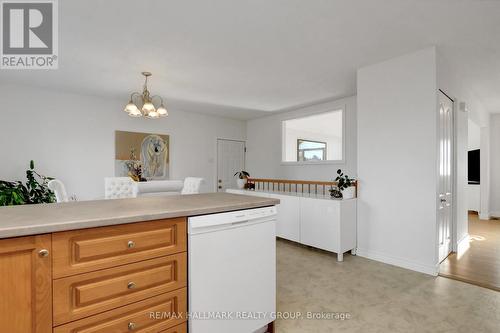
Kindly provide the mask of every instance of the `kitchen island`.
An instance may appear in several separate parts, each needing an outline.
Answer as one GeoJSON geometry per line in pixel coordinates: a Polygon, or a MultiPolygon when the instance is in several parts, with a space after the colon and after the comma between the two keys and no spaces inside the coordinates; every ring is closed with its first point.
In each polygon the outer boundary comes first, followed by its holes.
{"type": "Polygon", "coordinates": [[[2,331],[27,333],[126,332],[141,331],[169,333],[185,333],[187,329],[187,298],[188,294],[187,261],[188,254],[187,233],[189,217],[272,206],[278,204],[280,200],[221,193],[108,200],[8,207],[0,207],[0,272],[2,279],[0,286],[0,297],[1,301],[0,324],[2,331]],[[152,313],[164,314],[159,318],[153,317],[152,313]]]}

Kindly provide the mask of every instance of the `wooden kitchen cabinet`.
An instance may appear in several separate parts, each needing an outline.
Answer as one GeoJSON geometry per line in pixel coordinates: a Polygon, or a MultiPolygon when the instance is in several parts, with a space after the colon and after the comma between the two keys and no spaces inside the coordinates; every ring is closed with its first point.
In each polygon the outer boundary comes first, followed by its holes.
{"type": "Polygon", "coordinates": [[[183,324],[177,326],[173,328],[169,329],[165,331],[159,332],[162,333],[186,333],[187,331],[187,323],[183,323],[183,324]]]}
{"type": "Polygon", "coordinates": [[[5,239],[0,240],[0,331],[12,333],[52,333],[52,280],[51,235],[38,235],[34,236],[5,239]]]}
{"type": "Polygon", "coordinates": [[[55,280],[53,285],[54,293],[54,326],[109,310],[174,290],[187,287],[187,256],[185,252],[175,255],[157,258],[98,271],[55,280]]]}
{"type": "Polygon", "coordinates": [[[173,218],[153,221],[60,232],[45,235],[0,239],[0,332],[17,333],[104,333],[138,331],[155,333],[159,332],[186,333],[187,289],[187,263],[186,218],[173,218]],[[152,318],[151,313],[170,314],[164,318],[152,318]]]}
{"type": "Polygon", "coordinates": [[[186,322],[187,300],[187,291],[185,287],[168,293],[163,294],[134,303],[109,311],[75,321],[59,326],[54,329],[54,333],[117,333],[136,332],[152,333],[163,332],[168,329],[166,332],[173,333],[185,333],[184,327],[181,323],[186,322]],[[154,316],[157,313],[158,317],[154,316]]]}
{"type": "Polygon", "coordinates": [[[187,251],[187,243],[186,218],[175,218],[145,222],[60,232],[53,234],[54,263],[54,279],[84,273],[154,258],[183,252],[187,251]]]}

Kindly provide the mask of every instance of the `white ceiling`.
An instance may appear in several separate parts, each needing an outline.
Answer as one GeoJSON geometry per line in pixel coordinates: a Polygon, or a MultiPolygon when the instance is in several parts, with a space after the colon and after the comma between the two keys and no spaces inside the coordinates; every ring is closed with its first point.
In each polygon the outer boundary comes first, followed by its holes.
{"type": "Polygon", "coordinates": [[[140,89],[142,84],[141,70],[153,71],[151,86],[153,93],[166,97],[171,106],[202,112],[212,112],[244,119],[255,117],[268,112],[356,94],[356,68],[436,44],[456,74],[489,112],[500,112],[500,1],[470,0],[218,0],[209,1],[189,0],[105,0],[59,0],[60,43],[60,65],[57,71],[0,71],[0,82],[14,82],[88,94],[119,97],[126,102],[129,92],[140,89]]]}

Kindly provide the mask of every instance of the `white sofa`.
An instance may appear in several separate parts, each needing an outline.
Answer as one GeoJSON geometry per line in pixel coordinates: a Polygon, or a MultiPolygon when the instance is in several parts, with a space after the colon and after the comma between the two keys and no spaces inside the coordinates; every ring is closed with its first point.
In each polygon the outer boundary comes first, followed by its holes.
{"type": "Polygon", "coordinates": [[[145,182],[136,182],[128,177],[107,177],[105,180],[105,198],[109,199],[128,198],[154,196],[163,196],[187,194],[195,194],[200,193],[200,188],[204,180],[203,178],[187,177],[184,181],[180,180],[157,180],[145,182]]]}
{"type": "Polygon", "coordinates": [[[183,188],[184,184],[182,180],[156,180],[158,181],[138,182],[134,182],[134,187],[135,193],[137,197],[150,196],[180,195],[183,188]]]}

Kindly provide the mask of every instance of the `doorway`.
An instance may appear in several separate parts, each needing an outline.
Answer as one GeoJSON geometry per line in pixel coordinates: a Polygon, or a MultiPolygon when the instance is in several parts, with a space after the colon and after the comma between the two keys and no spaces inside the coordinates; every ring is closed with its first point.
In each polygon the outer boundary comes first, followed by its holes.
{"type": "Polygon", "coordinates": [[[439,275],[488,288],[493,290],[500,291],[500,221],[492,219],[490,220],[481,220],[477,212],[470,211],[468,224],[469,230],[469,235],[466,246],[463,250],[458,253],[453,253],[441,263],[440,268],[439,275]]]}
{"type": "Polygon", "coordinates": [[[236,188],[236,179],[234,174],[239,171],[244,170],[245,166],[245,142],[241,141],[224,139],[217,139],[217,192],[224,192],[230,188],[236,188]]]}
{"type": "Polygon", "coordinates": [[[438,226],[438,254],[439,262],[441,262],[451,253],[452,247],[452,232],[454,197],[453,192],[454,176],[453,178],[454,170],[454,101],[440,90],[439,93],[439,181],[438,226]]]}

